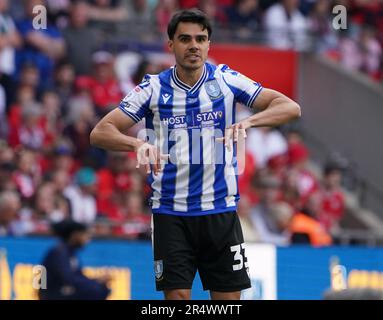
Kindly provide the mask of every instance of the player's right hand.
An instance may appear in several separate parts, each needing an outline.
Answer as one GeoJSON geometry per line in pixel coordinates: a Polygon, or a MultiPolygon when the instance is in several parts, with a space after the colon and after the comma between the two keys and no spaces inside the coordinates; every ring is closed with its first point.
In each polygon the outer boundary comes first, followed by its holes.
{"type": "Polygon", "coordinates": [[[232,150],[232,143],[237,143],[237,147],[240,148],[244,148],[245,140],[247,137],[246,131],[246,127],[241,121],[240,123],[236,123],[234,124],[230,127],[225,129],[225,133],[224,137],[216,138],[216,141],[224,143],[227,150],[231,152],[232,150]]]}
{"type": "Polygon", "coordinates": [[[162,170],[161,165],[161,160],[168,159],[169,155],[165,155],[160,153],[160,149],[156,146],[150,144],[146,142],[142,142],[136,149],[137,157],[137,161],[136,168],[138,168],[145,165],[146,173],[151,173],[151,164],[153,168],[154,175],[156,175],[162,170]]]}

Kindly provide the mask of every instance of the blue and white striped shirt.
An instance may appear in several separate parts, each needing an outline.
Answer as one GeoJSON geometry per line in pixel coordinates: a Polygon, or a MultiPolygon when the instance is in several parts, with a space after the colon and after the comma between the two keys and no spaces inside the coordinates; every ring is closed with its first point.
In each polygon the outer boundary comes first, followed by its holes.
{"type": "Polygon", "coordinates": [[[224,136],[225,129],[235,123],[235,106],[237,102],[241,103],[250,107],[262,89],[261,85],[247,78],[225,65],[215,66],[206,62],[203,72],[196,84],[192,87],[182,82],[177,76],[175,67],[166,70],[157,75],[146,75],[143,81],[122,100],[119,107],[123,112],[137,122],[145,117],[146,125],[145,138],[151,143],[159,146],[163,154],[170,154],[170,159],[165,164],[162,171],[156,176],[152,174],[148,177],[152,188],[151,204],[153,213],[159,213],[186,216],[193,216],[220,213],[236,210],[237,203],[239,199],[237,173],[236,150],[232,147],[230,152],[221,142],[215,142],[215,138],[224,136]]]}

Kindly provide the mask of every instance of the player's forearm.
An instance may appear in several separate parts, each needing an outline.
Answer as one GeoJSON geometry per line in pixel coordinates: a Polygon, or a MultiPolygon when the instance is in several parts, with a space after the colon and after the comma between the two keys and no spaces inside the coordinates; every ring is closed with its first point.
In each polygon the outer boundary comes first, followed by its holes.
{"type": "Polygon", "coordinates": [[[112,151],[123,151],[127,152],[132,151],[136,151],[140,145],[144,143],[143,141],[133,137],[125,135],[118,130],[115,126],[105,123],[107,124],[98,125],[93,129],[90,135],[90,143],[94,146],[104,149],[112,151]]]}
{"type": "Polygon", "coordinates": [[[251,127],[272,126],[270,127],[278,126],[284,124],[301,116],[301,112],[300,107],[297,103],[292,100],[283,98],[284,97],[278,97],[273,100],[266,109],[260,112],[255,114],[244,120],[245,128],[251,127]]]}

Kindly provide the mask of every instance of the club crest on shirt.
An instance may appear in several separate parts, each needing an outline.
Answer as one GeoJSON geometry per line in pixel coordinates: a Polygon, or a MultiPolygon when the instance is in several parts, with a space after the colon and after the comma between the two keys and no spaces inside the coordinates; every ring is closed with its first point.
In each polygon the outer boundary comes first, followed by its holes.
{"type": "Polygon", "coordinates": [[[212,81],[205,82],[205,87],[206,91],[210,98],[210,99],[215,100],[219,98],[223,95],[218,83],[217,80],[210,80],[212,81]]]}
{"type": "Polygon", "coordinates": [[[163,271],[163,260],[155,260],[154,263],[154,268],[156,280],[158,280],[158,281],[162,279],[163,271]]]}

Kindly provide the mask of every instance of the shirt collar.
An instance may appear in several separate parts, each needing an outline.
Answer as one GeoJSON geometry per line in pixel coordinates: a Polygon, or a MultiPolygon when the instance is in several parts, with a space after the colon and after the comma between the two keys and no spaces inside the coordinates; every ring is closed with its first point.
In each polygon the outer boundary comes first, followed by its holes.
{"type": "Polygon", "coordinates": [[[177,74],[176,70],[176,66],[173,67],[172,72],[172,80],[174,81],[175,85],[184,90],[188,92],[193,94],[198,91],[207,78],[208,74],[206,66],[206,64],[204,64],[203,72],[202,73],[199,79],[194,85],[193,87],[192,87],[185,83],[180,80],[177,74]]]}

